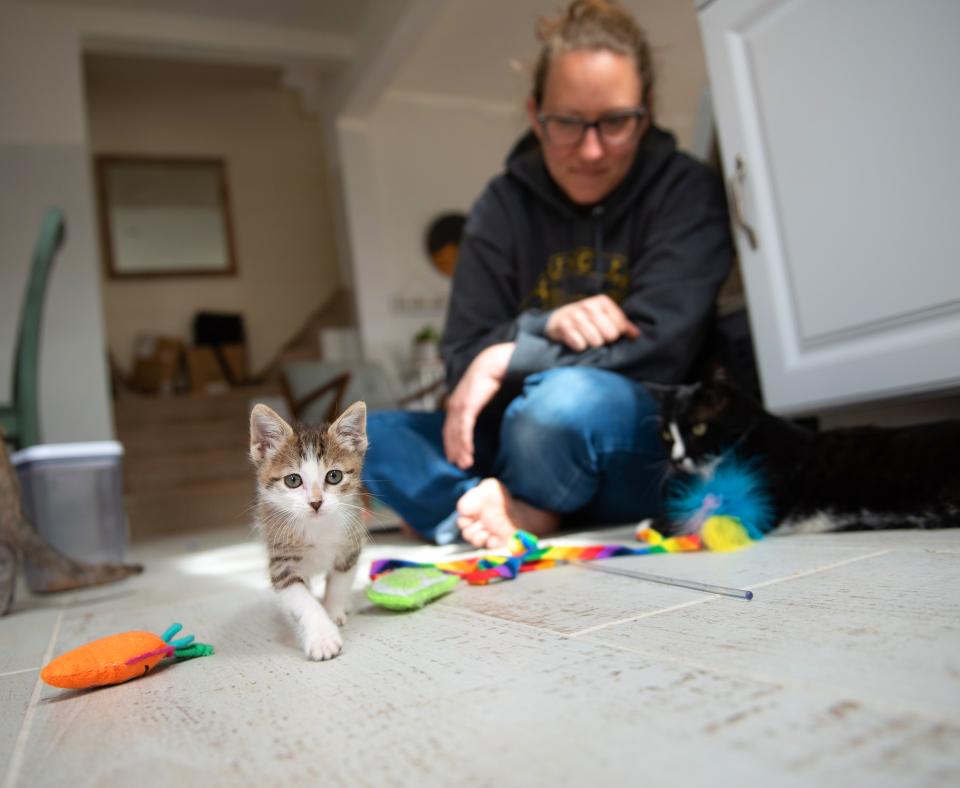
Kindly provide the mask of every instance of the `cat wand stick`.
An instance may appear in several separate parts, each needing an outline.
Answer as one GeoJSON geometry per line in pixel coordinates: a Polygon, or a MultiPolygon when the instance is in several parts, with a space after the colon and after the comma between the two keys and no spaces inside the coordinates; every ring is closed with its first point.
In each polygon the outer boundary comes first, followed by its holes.
{"type": "Polygon", "coordinates": [[[752,591],[663,576],[615,567],[605,564],[590,563],[577,560],[568,560],[564,562],[584,569],[638,579],[700,591],[743,599],[749,601],[753,599],[754,595],[752,591]]]}

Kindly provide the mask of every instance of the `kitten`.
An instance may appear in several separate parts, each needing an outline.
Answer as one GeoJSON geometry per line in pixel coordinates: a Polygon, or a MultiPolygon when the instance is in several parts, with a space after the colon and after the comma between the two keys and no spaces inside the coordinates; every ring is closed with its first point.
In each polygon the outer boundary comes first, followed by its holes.
{"type": "Polygon", "coordinates": [[[260,403],[252,411],[250,425],[250,456],[257,470],[256,524],[268,548],[270,580],[278,595],[281,608],[294,620],[305,655],[312,660],[331,660],[342,651],[342,637],[338,628],[346,622],[348,600],[365,534],[355,497],[360,493],[362,461],[367,447],[365,403],[355,402],[330,426],[292,428],[275,411],[260,403]],[[326,573],[326,588],[322,606],[310,590],[311,577],[326,573]]]}
{"type": "MultiPolygon", "coordinates": [[[[772,500],[778,532],[811,532],[913,527],[920,528],[960,527],[960,420],[896,428],[858,427],[817,432],[766,412],[763,406],[728,380],[722,369],[716,369],[699,385],[660,390],[662,438],[669,449],[671,463],[676,473],[709,476],[723,458],[734,456],[741,460],[756,461],[772,500]]],[[[653,527],[676,533],[680,524],[658,520],[653,527]]]]}

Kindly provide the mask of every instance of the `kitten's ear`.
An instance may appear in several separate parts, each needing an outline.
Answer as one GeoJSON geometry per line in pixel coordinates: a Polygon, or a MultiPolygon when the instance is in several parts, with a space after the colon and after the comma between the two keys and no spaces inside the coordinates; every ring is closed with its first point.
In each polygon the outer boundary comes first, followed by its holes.
{"type": "Polygon", "coordinates": [[[251,414],[250,425],[250,456],[254,463],[258,465],[285,440],[293,434],[293,430],[274,410],[263,404],[256,404],[251,414]]]}
{"type": "Polygon", "coordinates": [[[366,451],[368,444],[366,433],[366,407],[365,402],[359,400],[346,409],[328,429],[328,434],[333,441],[347,445],[354,451],[361,454],[366,451]]]}

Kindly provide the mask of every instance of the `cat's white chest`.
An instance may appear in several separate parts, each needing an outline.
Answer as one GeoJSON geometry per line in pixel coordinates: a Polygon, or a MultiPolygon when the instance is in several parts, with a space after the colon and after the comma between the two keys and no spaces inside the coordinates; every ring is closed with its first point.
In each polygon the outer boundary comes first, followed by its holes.
{"type": "Polygon", "coordinates": [[[336,544],[330,544],[326,545],[309,545],[300,563],[304,575],[313,576],[327,573],[333,568],[338,550],[336,544]]]}
{"type": "Polygon", "coordinates": [[[306,549],[301,560],[301,569],[305,575],[314,576],[330,572],[341,557],[348,552],[352,542],[348,531],[334,514],[318,528],[305,528],[306,544],[306,549]]]}

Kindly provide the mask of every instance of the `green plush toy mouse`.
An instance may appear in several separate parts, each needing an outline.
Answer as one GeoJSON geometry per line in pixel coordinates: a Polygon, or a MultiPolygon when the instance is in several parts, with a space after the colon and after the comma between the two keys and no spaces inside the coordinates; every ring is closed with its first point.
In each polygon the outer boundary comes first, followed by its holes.
{"type": "Polygon", "coordinates": [[[459,582],[461,578],[434,568],[418,567],[404,567],[379,575],[367,589],[367,596],[373,603],[392,610],[401,611],[417,609],[452,590],[459,582]]]}

